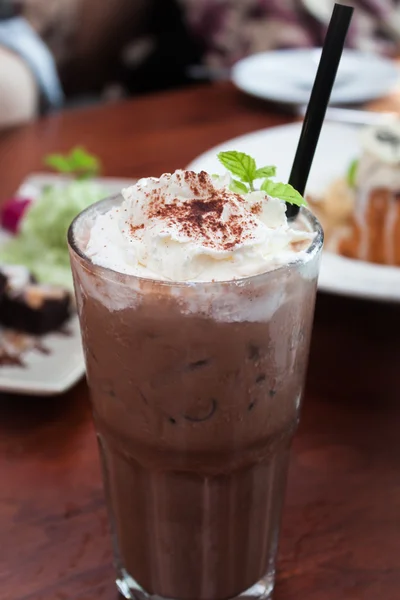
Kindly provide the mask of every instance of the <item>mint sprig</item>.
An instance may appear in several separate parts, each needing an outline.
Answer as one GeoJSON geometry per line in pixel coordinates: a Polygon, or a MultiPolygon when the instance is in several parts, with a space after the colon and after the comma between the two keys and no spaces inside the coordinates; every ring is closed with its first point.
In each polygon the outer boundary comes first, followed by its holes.
{"type": "Polygon", "coordinates": [[[276,175],[276,167],[274,166],[266,166],[256,170],[255,177],[255,179],[266,178],[275,177],[276,175]]]}
{"type": "Polygon", "coordinates": [[[245,183],[235,179],[234,178],[231,182],[230,187],[231,191],[240,194],[248,193],[248,189],[245,183]]]}
{"type": "Polygon", "coordinates": [[[291,204],[295,204],[299,206],[306,206],[307,204],[303,197],[289,184],[280,183],[272,181],[271,178],[276,176],[276,167],[271,165],[257,168],[255,159],[248,155],[242,152],[232,151],[227,151],[218,153],[218,159],[224,167],[240,180],[233,179],[229,187],[233,192],[241,194],[250,192],[255,190],[254,183],[256,180],[263,179],[260,189],[269,195],[280,199],[291,204]]]}
{"type": "Polygon", "coordinates": [[[218,153],[218,158],[223,165],[233,174],[239,177],[241,181],[249,184],[250,190],[254,190],[253,183],[255,179],[256,169],[256,162],[252,157],[244,153],[235,151],[228,151],[218,153]]]}
{"type": "Polygon", "coordinates": [[[273,197],[278,198],[286,202],[299,206],[306,206],[306,202],[299,192],[289,184],[280,183],[265,179],[260,188],[262,190],[266,192],[269,196],[273,197]]]}
{"type": "Polygon", "coordinates": [[[99,159],[95,156],[87,152],[83,147],[77,146],[68,153],[66,154],[51,154],[45,157],[44,161],[45,165],[50,167],[60,173],[73,175],[78,179],[84,179],[96,176],[100,172],[101,166],[99,159]]]}

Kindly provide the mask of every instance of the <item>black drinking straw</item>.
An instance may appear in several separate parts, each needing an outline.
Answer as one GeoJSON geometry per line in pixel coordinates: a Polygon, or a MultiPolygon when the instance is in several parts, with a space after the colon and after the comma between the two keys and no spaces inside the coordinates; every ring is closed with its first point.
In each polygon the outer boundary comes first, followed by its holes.
{"type": "MultiPolygon", "coordinates": [[[[352,7],[339,4],[335,4],[327,32],[317,72],[306,113],[289,180],[289,182],[300,194],[304,195],[306,185],[332,90],[343,50],[345,40],[353,12],[352,7]]],[[[300,207],[287,203],[286,215],[290,219],[296,218],[300,207]]]]}

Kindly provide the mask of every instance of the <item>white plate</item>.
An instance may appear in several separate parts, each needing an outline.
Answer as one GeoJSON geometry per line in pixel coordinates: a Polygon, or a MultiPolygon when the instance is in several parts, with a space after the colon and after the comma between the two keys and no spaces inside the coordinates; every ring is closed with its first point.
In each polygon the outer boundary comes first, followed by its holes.
{"type": "MultiPolygon", "coordinates": [[[[343,295],[389,301],[400,302],[400,268],[374,264],[350,259],[324,251],[319,281],[319,289],[343,295]]],[[[230,140],[206,152],[192,162],[188,167],[195,171],[205,170],[211,173],[223,173],[224,169],[217,160],[217,153],[222,150],[239,150],[252,155],[260,166],[268,164],[276,165],[278,170],[278,178],[283,181],[288,179],[301,128],[300,122],[289,125],[262,130],[230,140]]],[[[311,171],[308,186],[308,193],[322,194],[331,181],[345,173],[350,162],[360,154],[360,148],[357,128],[325,122],[321,135],[311,171]]]]}
{"type": "MultiPolygon", "coordinates": [[[[306,104],[309,99],[320,56],[321,49],[306,49],[304,50],[281,50],[255,54],[244,59],[235,64],[232,70],[232,80],[237,87],[245,92],[263,99],[292,104],[306,104]]],[[[343,53],[331,98],[331,103],[335,104],[365,102],[385,95],[394,89],[396,85],[400,83],[400,71],[392,61],[375,54],[346,49],[343,53]]]]}
{"type": "MultiPolygon", "coordinates": [[[[66,325],[67,335],[56,332],[43,336],[40,341],[49,353],[45,354],[37,350],[29,350],[22,355],[24,366],[0,366],[0,391],[41,396],[59,394],[64,392],[74,385],[85,374],[85,369],[78,318],[74,316],[66,325]]],[[[43,174],[35,174],[26,179],[19,189],[18,195],[36,198],[44,185],[63,183],[67,179],[59,176],[43,174]]],[[[100,178],[96,180],[103,185],[108,194],[117,193],[121,188],[132,184],[133,180],[108,178],[100,178]]],[[[0,241],[5,238],[4,233],[0,229],[0,241]]]]}
{"type": "Polygon", "coordinates": [[[22,355],[23,366],[0,366],[0,391],[23,394],[44,396],[60,394],[66,391],[76,383],[85,374],[85,367],[81,342],[78,318],[74,316],[66,325],[67,335],[55,332],[41,337],[41,343],[49,353],[45,354],[34,349],[26,352],[22,355]]]}

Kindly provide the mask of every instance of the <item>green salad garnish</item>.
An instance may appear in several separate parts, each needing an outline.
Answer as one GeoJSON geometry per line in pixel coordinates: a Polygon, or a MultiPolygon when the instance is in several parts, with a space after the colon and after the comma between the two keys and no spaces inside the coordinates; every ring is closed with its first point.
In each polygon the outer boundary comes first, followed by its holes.
{"type": "Polygon", "coordinates": [[[77,146],[68,153],[66,154],[51,154],[45,157],[44,161],[45,165],[50,167],[60,173],[72,175],[79,179],[85,179],[98,175],[101,169],[101,163],[97,157],[87,152],[83,147],[77,146]]]}
{"type": "Polygon", "coordinates": [[[66,183],[62,182],[47,186],[42,191],[40,196],[30,204],[22,218],[18,234],[0,247],[0,262],[7,264],[13,264],[24,265],[40,282],[72,288],[72,278],[69,261],[67,241],[67,231],[73,219],[83,210],[95,202],[105,197],[108,193],[101,185],[89,179],[89,173],[94,174],[99,167],[99,161],[81,148],[76,148],[67,155],[53,155],[46,157],[45,162],[63,173],[80,174],[77,178],[66,183]],[[67,161],[69,166],[67,171],[67,161]]]}

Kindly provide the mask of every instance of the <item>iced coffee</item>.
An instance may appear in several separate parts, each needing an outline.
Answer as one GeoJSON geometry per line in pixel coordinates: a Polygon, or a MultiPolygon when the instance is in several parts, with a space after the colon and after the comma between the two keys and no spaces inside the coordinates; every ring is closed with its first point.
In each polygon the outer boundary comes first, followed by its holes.
{"type": "Polygon", "coordinates": [[[75,219],[68,236],[95,424],[97,432],[114,546],[118,585],[125,598],[157,597],[180,600],[223,600],[247,596],[267,598],[273,588],[278,539],[291,440],[297,425],[309,346],[322,237],[318,223],[305,208],[294,223],[287,223],[284,201],[261,190],[238,194],[229,177],[214,178],[203,172],[179,171],[159,177],[143,179],[117,196],[94,205],[75,219]]]}

